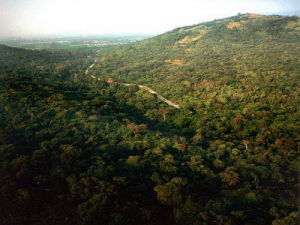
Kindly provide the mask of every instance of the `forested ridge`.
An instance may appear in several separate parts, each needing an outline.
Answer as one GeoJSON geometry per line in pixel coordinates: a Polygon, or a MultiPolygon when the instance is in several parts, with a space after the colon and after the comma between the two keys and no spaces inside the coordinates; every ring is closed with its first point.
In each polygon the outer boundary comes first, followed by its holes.
{"type": "Polygon", "coordinates": [[[103,54],[94,71],[99,77],[110,77],[116,80],[148,85],[164,95],[171,97],[175,100],[181,100],[187,96],[192,99],[200,99],[204,98],[202,90],[202,86],[207,86],[205,82],[224,88],[230,87],[235,88],[241,88],[246,85],[253,86],[261,86],[262,82],[269,82],[280,83],[282,79],[290,79],[292,83],[299,70],[299,60],[300,17],[267,16],[252,14],[241,15],[191,26],[183,27],[120,49],[109,54],[103,54]]]}
{"type": "Polygon", "coordinates": [[[97,52],[87,51],[37,51],[0,46],[0,224],[52,225],[56,224],[93,225],[99,224],[110,225],[136,224],[161,225],[294,225],[298,223],[299,157],[299,59],[300,23],[298,17],[267,16],[249,14],[237,16],[177,29],[137,43],[97,52]],[[180,104],[180,109],[168,106],[154,95],[134,85],[126,86],[119,83],[131,83],[146,85],[180,104]],[[97,62],[86,75],[85,71],[93,62],[96,57],[97,62]],[[90,74],[100,79],[91,79],[90,74]],[[110,78],[110,82],[103,81],[110,78]]]}

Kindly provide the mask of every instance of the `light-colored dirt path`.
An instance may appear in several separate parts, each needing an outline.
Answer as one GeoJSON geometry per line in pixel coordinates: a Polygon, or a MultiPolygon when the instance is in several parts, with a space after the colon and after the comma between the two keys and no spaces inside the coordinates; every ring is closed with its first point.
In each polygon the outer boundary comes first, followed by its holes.
{"type": "Polygon", "coordinates": [[[92,69],[97,62],[96,58],[93,63],[93,64],[90,65],[85,71],[85,75],[88,75],[90,70],[91,69],[92,69]]]}
{"type": "MultiPolygon", "coordinates": [[[[177,104],[167,99],[160,94],[155,91],[147,86],[143,85],[137,85],[139,88],[147,91],[150,93],[155,95],[161,100],[170,106],[178,109],[181,108],[180,105],[177,104]]],[[[85,75],[89,75],[90,70],[92,69],[97,62],[97,60],[94,60],[93,64],[90,65],[85,71],[85,75]]],[[[115,83],[126,86],[135,86],[136,84],[127,83],[123,83],[112,81],[109,82],[111,83],[115,83]]],[[[96,79],[100,81],[101,79],[96,77],[96,76],[93,75],[89,76],[93,79],[96,79]]],[[[111,79],[110,79],[108,80],[113,80],[111,79]]]]}

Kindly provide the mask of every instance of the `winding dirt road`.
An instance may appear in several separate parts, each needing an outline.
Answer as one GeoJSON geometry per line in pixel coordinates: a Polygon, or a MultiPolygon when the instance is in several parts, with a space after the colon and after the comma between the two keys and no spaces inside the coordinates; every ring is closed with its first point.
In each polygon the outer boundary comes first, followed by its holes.
{"type": "Polygon", "coordinates": [[[91,69],[92,69],[97,62],[96,58],[93,63],[93,64],[90,65],[85,71],[85,75],[88,75],[90,70],[91,69]]]}
{"type": "MultiPolygon", "coordinates": [[[[157,97],[158,98],[170,106],[178,109],[181,108],[180,105],[177,104],[167,99],[160,94],[155,91],[147,86],[143,85],[137,85],[139,88],[147,91],[152,94],[156,95],[157,97]]],[[[92,69],[97,62],[96,58],[93,63],[85,70],[85,75],[89,75],[90,70],[92,69]]],[[[115,83],[126,86],[134,86],[137,84],[126,83],[122,83],[118,82],[110,81],[110,83],[115,83]]],[[[96,79],[100,81],[101,79],[96,77],[96,76],[93,75],[89,76],[93,79],[96,79]]],[[[111,78],[110,80],[112,80],[111,78]]]]}
{"type": "Polygon", "coordinates": [[[179,109],[180,107],[179,105],[165,98],[161,95],[152,89],[144,85],[139,85],[137,86],[141,89],[143,89],[155,95],[164,102],[170,106],[174,107],[175,108],[179,109]]]}

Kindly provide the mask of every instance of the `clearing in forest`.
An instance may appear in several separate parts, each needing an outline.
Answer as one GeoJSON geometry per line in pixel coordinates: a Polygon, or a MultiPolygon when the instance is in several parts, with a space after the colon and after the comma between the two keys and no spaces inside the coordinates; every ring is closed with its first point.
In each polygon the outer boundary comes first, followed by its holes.
{"type": "Polygon", "coordinates": [[[165,62],[171,65],[182,66],[182,65],[186,65],[188,63],[186,61],[178,59],[172,60],[168,59],[170,60],[165,60],[165,62]]]}
{"type": "Polygon", "coordinates": [[[199,40],[206,34],[207,34],[208,31],[206,30],[200,30],[199,33],[200,34],[194,37],[188,37],[190,36],[185,37],[182,39],[176,42],[176,44],[188,44],[195,41],[199,40]]]}

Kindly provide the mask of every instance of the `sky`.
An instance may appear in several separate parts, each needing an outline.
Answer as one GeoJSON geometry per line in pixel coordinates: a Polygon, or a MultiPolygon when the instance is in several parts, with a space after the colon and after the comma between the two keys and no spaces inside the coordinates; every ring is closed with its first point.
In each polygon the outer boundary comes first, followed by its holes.
{"type": "Polygon", "coordinates": [[[0,0],[0,37],[42,36],[68,35],[72,36],[77,35],[99,35],[122,34],[155,34],[162,33],[177,27],[195,24],[203,22],[235,15],[239,13],[259,13],[270,14],[268,13],[299,11],[300,7],[299,0],[0,0]]]}

